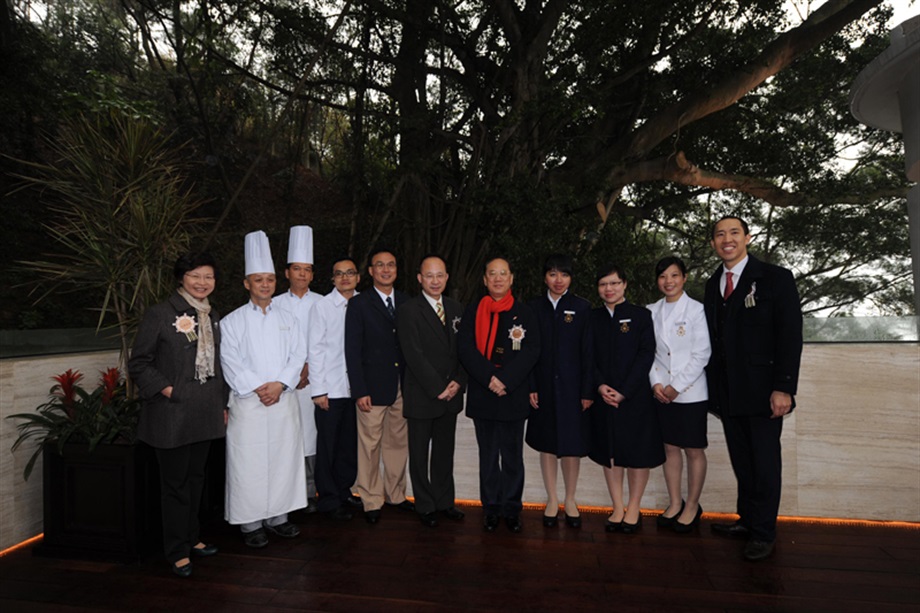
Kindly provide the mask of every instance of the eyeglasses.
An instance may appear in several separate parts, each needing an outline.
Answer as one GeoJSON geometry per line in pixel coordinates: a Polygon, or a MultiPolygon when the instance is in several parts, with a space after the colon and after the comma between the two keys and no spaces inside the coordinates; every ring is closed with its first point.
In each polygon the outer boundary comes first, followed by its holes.
{"type": "Polygon", "coordinates": [[[617,281],[603,282],[599,282],[598,285],[599,288],[613,287],[617,287],[623,285],[625,281],[619,280],[617,281]]]}
{"type": "Polygon", "coordinates": [[[377,262],[373,263],[372,267],[378,270],[389,269],[397,269],[397,264],[394,260],[389,262],[377,262]]]}
{"type": "Polygon", "coordinates": [[[500,277],[504,278],[510,276],[510,271],[506,270],[491,270],[486,273],[487,277],[491,278],[500,277]]]}
{"type": "Polygon", "coordinates": [[[344,277],[352,278],[357,275],[357,271],[353,269],[343,271],[334,271],[333,276],[336,279],[340,279],[344,277]]]}
{"type": "Polygon", "coordinates": [[[427,281],[439,280],[443,280],[448,276],[444,273],[428,273],[420,276],[427,281]]]}
{"type": "Polygon", "coordinates": [[[215,282],[215,276],[211,275],[201,275],[197,274],[185,273],[184,276],[188,278],[194,282],[202,282],[200,281],[209,282],[215,282]]]}

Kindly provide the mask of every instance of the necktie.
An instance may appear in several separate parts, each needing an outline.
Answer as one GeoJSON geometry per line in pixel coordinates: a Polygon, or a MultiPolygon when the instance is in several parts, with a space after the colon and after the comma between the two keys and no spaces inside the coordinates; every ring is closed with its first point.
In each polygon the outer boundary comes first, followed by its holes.
{"type": "Polygon", "coordinates": [[[724,301],[727,301],[732,293],[734,288],[732,278],[734,273],[726,271],[726,281],[724,293],[723,297],[724,301]]]}
{"type": "Polygon", "coordinates": [[[446,325],[446,319],[444,310],[441,302],[436,302],[436,313],[442,324],[442,325],[446,325]]]}
{"type": "Polygon", "coordinates": [[[395,317],[395,309],[393,304],[392,297],[388,296],[386,299],[386,305],[388,312],[391,317],[395,317]]]}

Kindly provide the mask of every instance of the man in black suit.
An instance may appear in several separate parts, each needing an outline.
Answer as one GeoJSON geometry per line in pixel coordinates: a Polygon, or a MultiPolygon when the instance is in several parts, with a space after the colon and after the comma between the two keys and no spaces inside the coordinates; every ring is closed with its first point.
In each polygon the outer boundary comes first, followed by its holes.
{"type": "Polygon", "coordinates": [[[408,300],[404,294],[394,289],[397,272],[396,256],[386,250],[378,249],[371,254],[369,272],[373,280],[373,287],[349,300],[345,323],[345,356],[351,393],[357,404],[358,446],[358,470],[356,488],[362,500],[367,523],[375,524],[380,520],[382,504],[386,503],[406,511],[414,511],[414,504],[406,499],[406,467],[408,454],[407,429],[400,386],[403,369],[403,360],[396,333],[396,311],[408,300]],[[383,479],[379,478],[381,458],[383,463],[383,479]]]}
{"type": "Polygon", "coordinates": [[[454,506],[455,494],[453,467],[457,415],[462,409],[466,376],[459,363],[456,335],[463,309],[459,302],[443,295],[449,277],[443,259],[432,254],[422,260],[417,277],[423,294],[409,300],[397,313],[397,334],[406,365],[404,384],[404,415],[408,423],[409,469],[417,511],[423,524],[436,528],[438,512],[453,520],[461,520],[465,514],[454,506]]]}
{"type": "Polygon", "coordinates": [[[707,281],[705,296],[705,306],[713,352],[707,369],[710,409],[721,418],[731,462],[738,484],[737,510],[739,520],[731,524],[714,524],[711,529],[718,535],[748,539],[743,556],[750,561],[764,560],[773,552],[776,535],[776,521],[780,502],[782,465],[780,440],[784,416],[794,409],[802,346],[802,316],[798,293],[790,270],[763,262],[748,254],[747,246],[751,239],[746,221],[730,215],[721,219],[713,227],[711,244],[723,263],[707,281]]]}
{"type": "Polygon", "coordinates": [[[473,419],[479,451],[480,494],[484,513],[484,529],[493,533],[503,515],[509,529],[516,534],[522,530],[520,518],[524,480],[523,441],[525,423],[530,411],[529,394],[529,376],[539,357],[540,351],[539,323],[532,309],[512,296],[513,274],[507,259],[495,258],[487,261],[483,280],[489,294],[467,307],[460,325],[458,346],[461,362],[468,374],[467,416],[473,419]]]}

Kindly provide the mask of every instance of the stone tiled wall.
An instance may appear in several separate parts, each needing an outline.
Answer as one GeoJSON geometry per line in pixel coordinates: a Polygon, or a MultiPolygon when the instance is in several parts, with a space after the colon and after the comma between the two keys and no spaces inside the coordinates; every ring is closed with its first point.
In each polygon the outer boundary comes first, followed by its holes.
{"type": "MultiPolygon", "coordinates": [[[[784,423],[784,486],[780,514],[800,516],[920,521],[920,344],[900,343],[896,344],[811,344],[805,346],[796,411],[784,423]]],[[[7,415],[30,410],[43,401],[52,383],[49,377],[72,367],[91,375],[117,362],[116,352],[97,353],[0,361],[0,539],[0,550],[41,532],[41,463],[27,483],[21,476],[30,451],[9,452],[16,432],[7,415]]],[[[733,512],[736,491],[720,424],[710,416],[709,472],[701,501],[706,511],[733,512]]],[[[478,462],[472,421],[461,415],[458,424],[455,470],[458,499],[478,500],[478,462]]],[[[577,501],[585,505],[609,506],[610,502],[601,468],[586,459],[582,462],[577,501]]],[[[525,446],[526,476],[524,500],[539,503],[547,499],[540,474],[538,454],[525,446]]],[[[645,509],[662,509],[668,504],[661,469],[655,469],[642,502],[645,509]]],[[[562,498],[562,476],[560,470],[558,491],[562,498]]]]}

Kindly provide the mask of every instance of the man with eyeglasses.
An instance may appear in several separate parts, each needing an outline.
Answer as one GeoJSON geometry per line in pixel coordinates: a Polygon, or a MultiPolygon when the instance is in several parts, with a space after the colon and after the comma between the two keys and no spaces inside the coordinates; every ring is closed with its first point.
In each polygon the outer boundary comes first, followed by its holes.
{"type": "Polygon", "coordinates": [[[396,331],[396,313],[408,298],[393,287],[397,277],[397,262],[391,251],[378,249],[371,253],[368,271],[373,280],[373,288],[356,297],[346,314],[345,337],[345,354],[352,396],[357,402],[358,442],[358,473],[356,489],[362,500],[366,522],[373,524],[378,523],[384,503],[405,511],[415,511],[414,504],[406,499],[406,468],[408,455],[407,424],[403,414],[403,404],[400,386],[404,366],[396,331]],[[380,474],[381,459],[383,464],[383,479],[380,474]]]}
{"type": "Polygon", "coordinates": [[[334,289],[314,305],[310,315],[309,348],[312,399],[317,409],[314,414],[317,431],[317,446],[315,470],[318,499],[318,510],[337,520],[350,520],[353,516],[347,505],[357,473],[356,423],[355,406],[351,397],[344,350],[346,313],[350,300],[359,293],[354,291],[360,278],[354,261],[349,258],[340,258],[333,263],[332,270],[334,289]]]}
{"type": "Polygon", "coordinates": [[[459,363],[456,336],[463,309],[460,303],[443,294],[449,278],[444,260],[435,254],[423,258],[417,277],[423,293],[408,301],[399,311],[397,317],[397,334],[406,364],[404,383],[404,414],[408,423],[409,468],[417,511],[423,524],[431,528],[438,525],[438,513],[456,522],[464,518],[464,513],[455,507],[455,492],[453,468],[457,414],[462,410],[466,375],[459,363]]]}
{"type": "MultiPolygon", "coordinates": [[[[304,345],[308,346],[310,323],[310,312],[314,306],[323,296],[309,290],[313,277],[313,232],[311,226],[295,226],[290,229],[287,265],[285,271],[285,276],[289,283],[289,290],[275,297],[272,303],[292,314],[299,322],[300,331],[304,338],[304,345]]],[[[312,394],[309,383],[309,353],[301,371],[295,394],[300,408],[305,460],[307,503],[306,512],[311,513],[317,511],[315,475],[315,467],[317,436],[314,414],[314,404],[311,398],[312,394]]]]}

